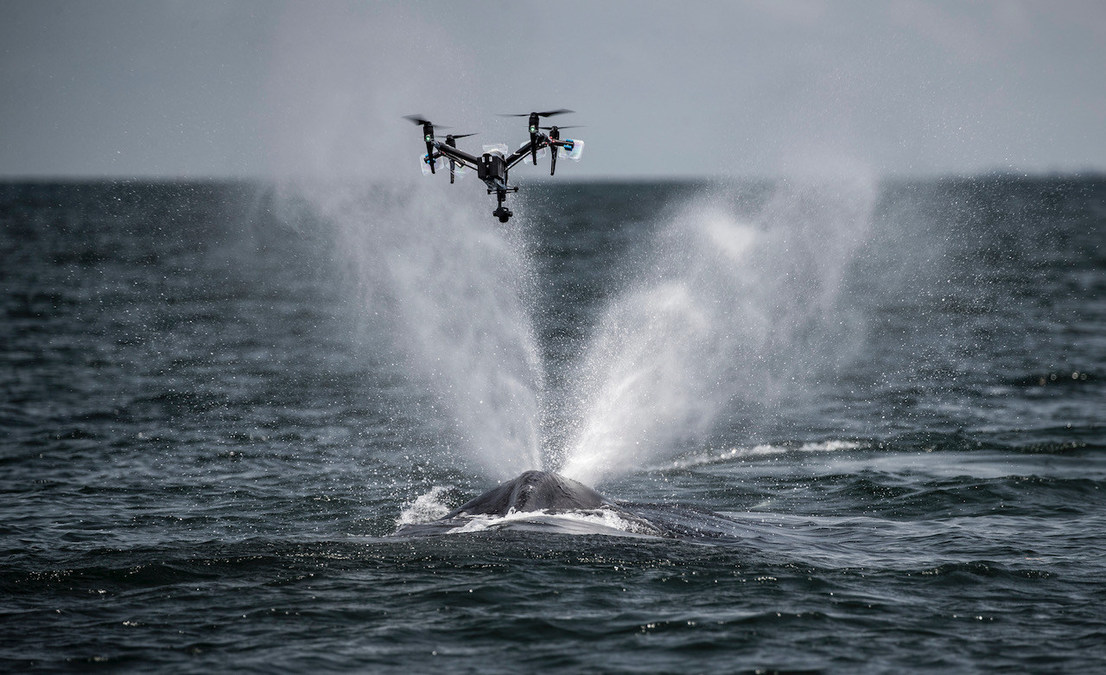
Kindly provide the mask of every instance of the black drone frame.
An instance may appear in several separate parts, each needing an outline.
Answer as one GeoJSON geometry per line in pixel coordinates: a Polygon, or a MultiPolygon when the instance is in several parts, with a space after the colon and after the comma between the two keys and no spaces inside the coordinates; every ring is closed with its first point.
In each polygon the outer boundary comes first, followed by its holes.
{"type": "Polygon", "coordinates": [[[449,160],[450,182],[454,183],[457,164],[474,170],[487,187],[487,194],[496,194],[498,206],[491,214],[505,224],[514,213],[504,205],[507,194],[518,191],[518,186],[508,186],[508,171],[528,156],[536,166],[539,150],[548,147],[552,148],[550,176],[555,175],[557,150],[562,147],[571,152],[576,142],[570,139],[561,140],[559,126],[539,127],[539,118],[574,112],[566,109],[557,110],[507,116],[528,117],[530,140],[506,157],[499,151],[486,152],[479,156],[466,153],[456,147],[456,140],[473,134],[446,135],[444,142],[435,138],[433,123],[417,114],[404,117],[422,127],[427,152],[422,160],[428,164],[431,173],[435,173],[436,161],[441,158],[449,160]],[[542,130],[549,130],[548,136],[542,130]]]}

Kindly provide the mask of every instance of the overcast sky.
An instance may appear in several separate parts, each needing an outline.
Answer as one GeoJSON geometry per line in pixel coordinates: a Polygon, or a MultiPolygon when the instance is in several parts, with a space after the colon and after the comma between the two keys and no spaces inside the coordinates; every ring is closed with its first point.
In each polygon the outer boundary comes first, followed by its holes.
{"type": "Polygon", "coordinates": [[[662,2],[569,1],[417,2],[150,0],[0,0],[0,176],[262,176],[291,173],[373,177],[418,172],[419,131],[400,117],[414,112],[479,136],[460,143],[524,142],[526,121],[497,117],[501,113],[568,107],[578,112],[556,121],[587,126],[571,132],[588,142],[583,162],[564,171],[580,177],[663,176],[766,176],[858,165],[876,173],[919,175],[989,171],[1106,172],[1106,3],[1098,0],[960,2],[769,0],[662,2]]]}

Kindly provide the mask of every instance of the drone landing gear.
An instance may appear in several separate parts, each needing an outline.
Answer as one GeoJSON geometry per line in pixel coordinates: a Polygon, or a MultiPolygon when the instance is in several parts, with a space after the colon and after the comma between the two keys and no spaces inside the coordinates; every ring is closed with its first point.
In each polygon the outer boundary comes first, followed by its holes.
{"type": "MultiPolygon", "coordinates": [[[[508,192],[518,192],[518,186],[512,188],[498,189],[496,191],[498,205],[492,215],[498,219],[501,223],[507,223],[513,214],[511,210],[507,208],[504,204],[505,199],[508,192]]],[[[489,194],[493,191],[488,190],[489,194]]]]}

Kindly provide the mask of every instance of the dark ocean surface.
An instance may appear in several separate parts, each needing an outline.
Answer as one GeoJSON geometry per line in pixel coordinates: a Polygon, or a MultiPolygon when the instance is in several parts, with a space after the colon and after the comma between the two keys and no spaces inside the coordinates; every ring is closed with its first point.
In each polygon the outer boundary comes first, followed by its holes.
{"type": "Polygon", "coordinates": [[[480,185],[282,186],[240,183],[0,183],[0,670],[472,672],[982,672],[1095,672],[1106,664],[1106,178],[983,176],[915,181],[832,180],[734,183],[538,183],[512,197],[515,220],[500,226],[480,185]],[[513,515],[423,536],[416,527],[526,469],[562,470],[674,535],[656,537],[607,513],[513,515]]]}

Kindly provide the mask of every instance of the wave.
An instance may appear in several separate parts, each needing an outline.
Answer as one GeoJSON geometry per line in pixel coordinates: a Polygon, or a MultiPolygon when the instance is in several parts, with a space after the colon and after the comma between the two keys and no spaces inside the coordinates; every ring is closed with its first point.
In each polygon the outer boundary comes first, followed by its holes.
{"type": "Polygon", "coordinates": [[[666,464],[654,466],[649,470],[662,470],[685,469],[705,465],[723,463],[738,459],[812,452],[837,452],[853,450],[863,450],[872,447],[870,444],[844,440],[830,440],[819,442],[768,444],[760,444],[749,447],[735,447],[720,451],[712,451],[683,457],[666,464]]]}

